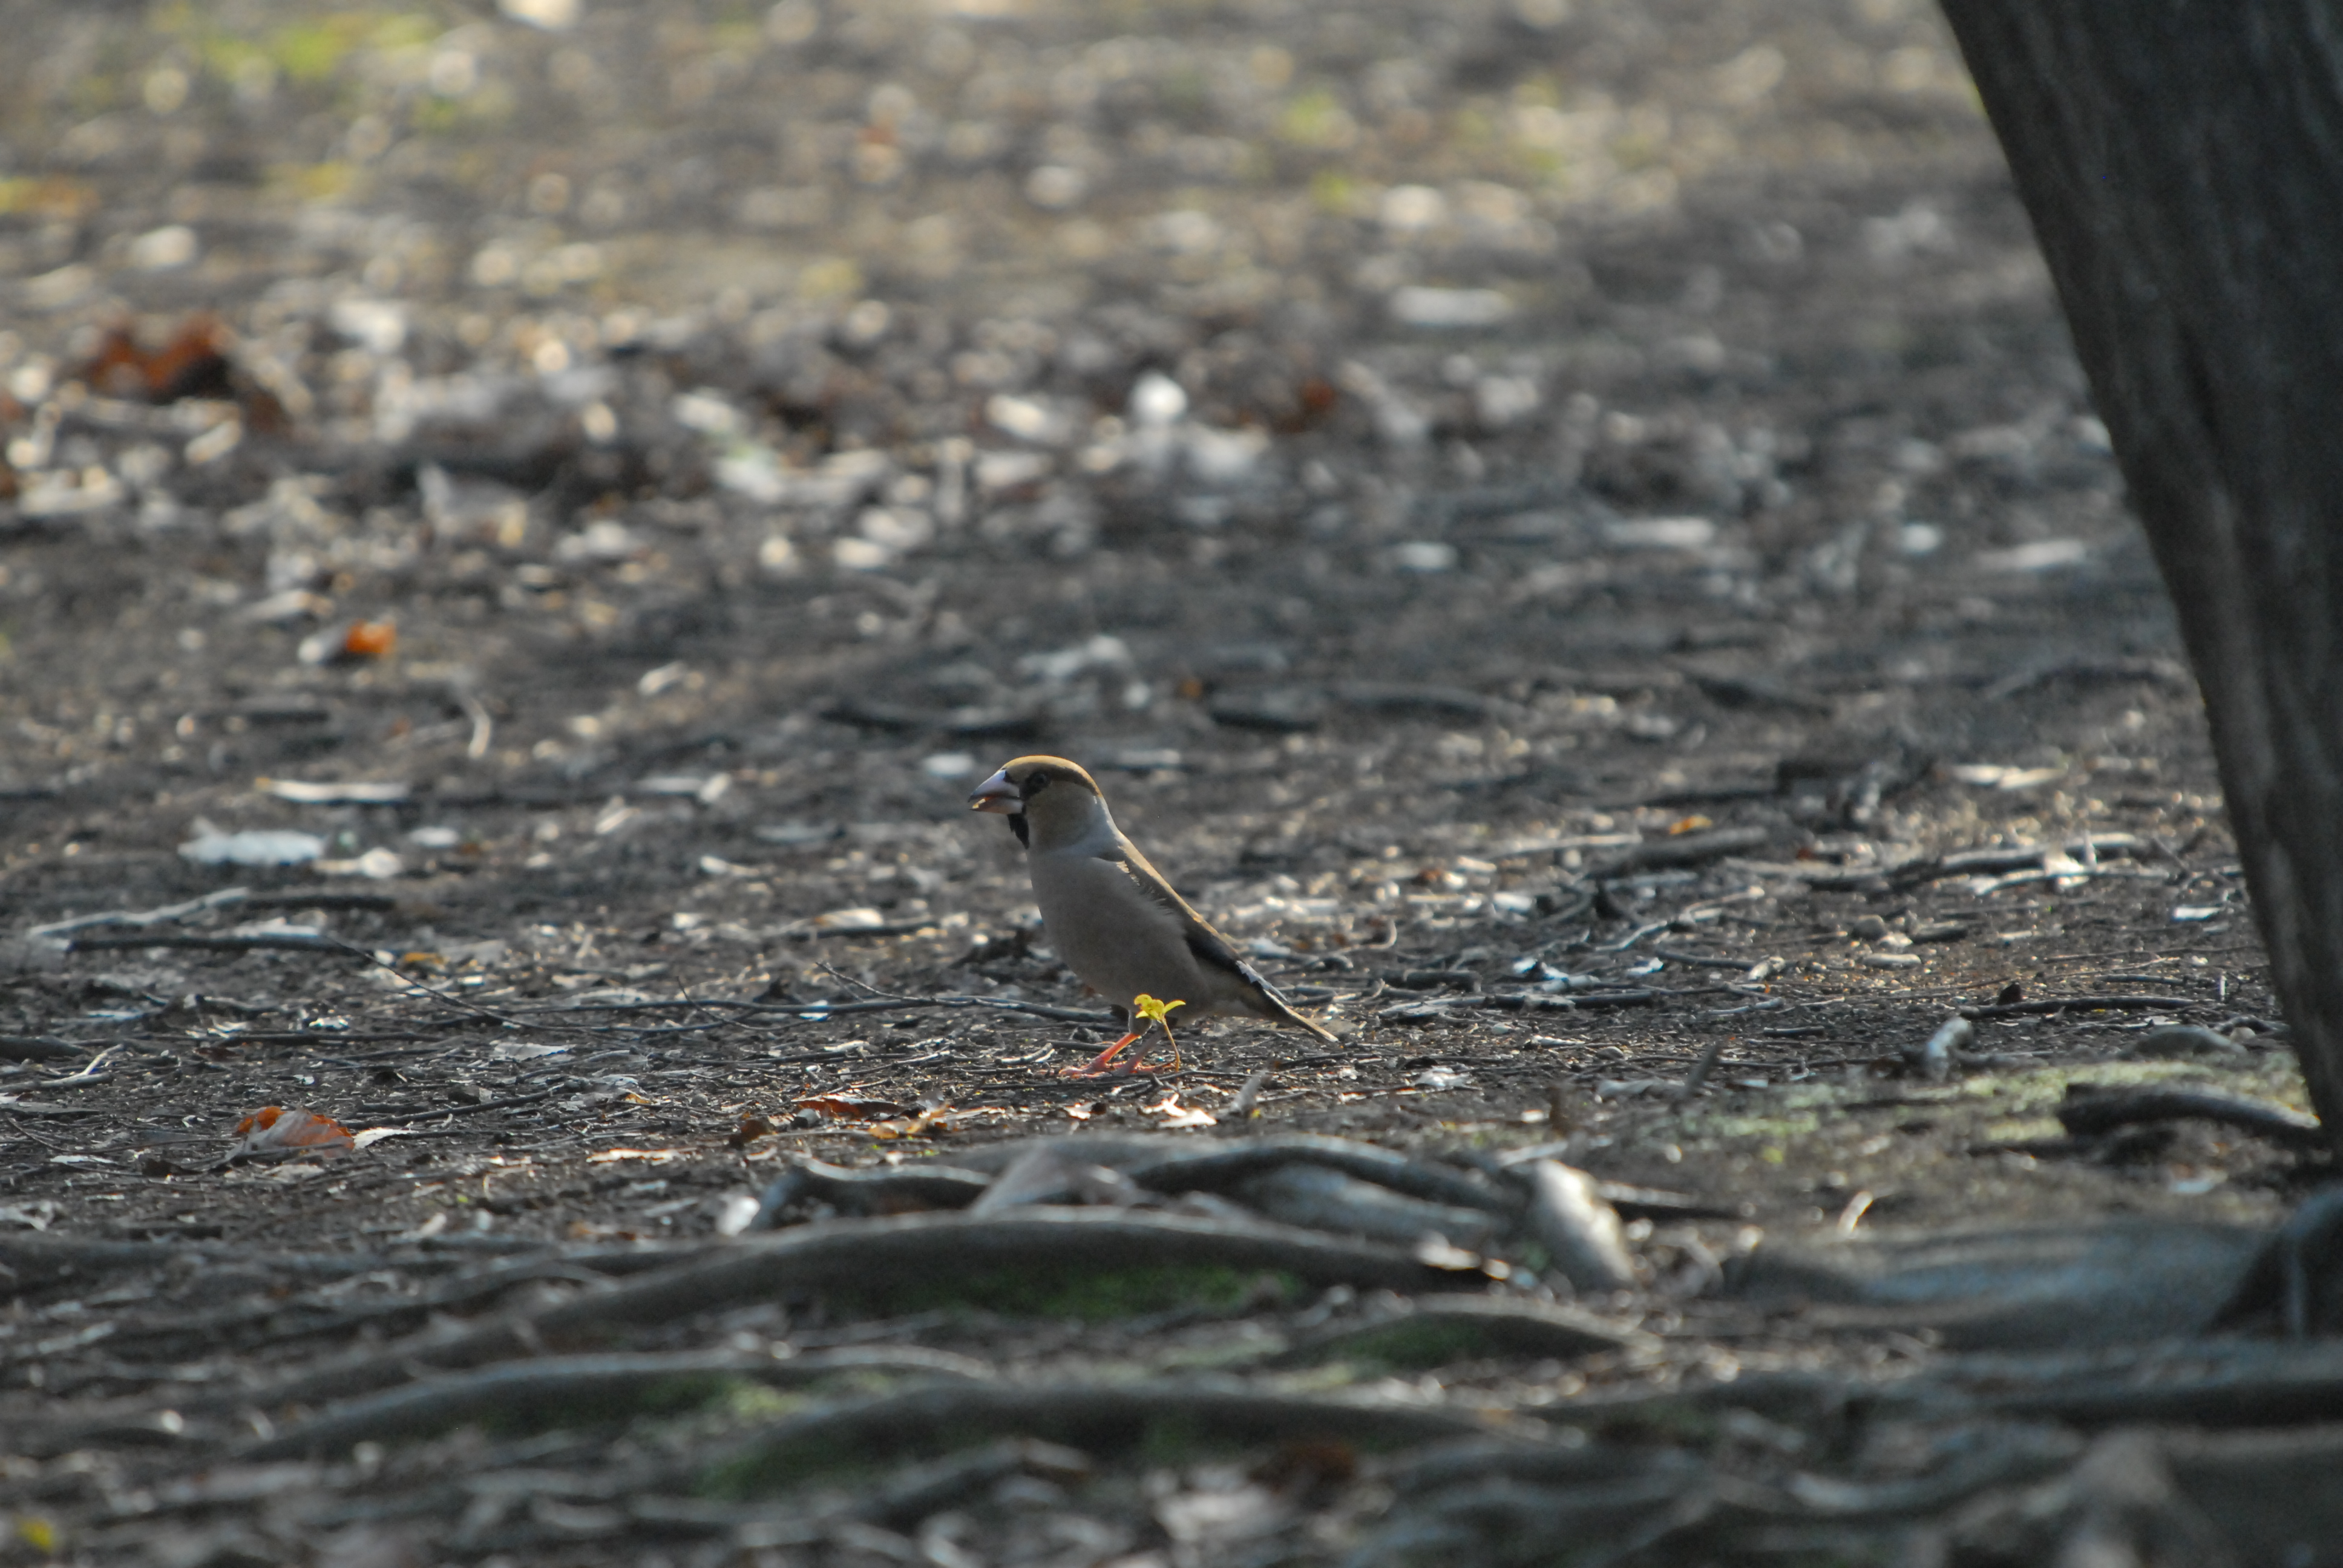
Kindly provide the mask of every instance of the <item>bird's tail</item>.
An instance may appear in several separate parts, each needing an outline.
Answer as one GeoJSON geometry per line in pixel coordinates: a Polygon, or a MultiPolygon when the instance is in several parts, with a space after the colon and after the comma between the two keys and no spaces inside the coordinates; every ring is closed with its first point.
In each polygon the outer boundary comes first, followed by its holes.
{"type": "Polygon", "coordinates": [[[1340,1037],[1325,1027],[1300,1013],[1280,998],[1278,1004],[1279,1012],[1277,1021],[1288,1023],[1303,1030],[1328,1044],[1340,1043],[1340,1037]]]}

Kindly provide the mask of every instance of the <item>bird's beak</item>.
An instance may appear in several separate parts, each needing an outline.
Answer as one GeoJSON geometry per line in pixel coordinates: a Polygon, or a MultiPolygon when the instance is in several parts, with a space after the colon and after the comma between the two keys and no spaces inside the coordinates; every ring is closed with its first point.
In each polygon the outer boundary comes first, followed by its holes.
{"type": "Polygon", "coordinates": [[[973,791],[969,799],[970,808],[975,811],[1015,816],[1022,811],[1021,792],[1002,769],[995,773],[973,791]]]}

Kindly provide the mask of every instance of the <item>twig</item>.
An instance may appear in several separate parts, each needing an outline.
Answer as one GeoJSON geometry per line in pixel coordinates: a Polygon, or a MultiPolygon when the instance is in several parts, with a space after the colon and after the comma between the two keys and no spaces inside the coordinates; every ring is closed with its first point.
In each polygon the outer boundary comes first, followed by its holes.
{"type": "Polygon", "coordinates": [[[1678,1093],[1678,1098],[1688,1099],[1699,1091],[1716,1065],[1731,1036],[1718,1035],[1706,1048],[1687,1075],[1678,1093]]]}
{"type": "MultiPolygon", "coordinates": [[[[365,1031],[329,1030],[296,1030],[266,1031],[242,1030],[224,1039],[223,1043],[280,1044],[362,1044],[397,1040],[414,1040],[428,1038],[416,1030],[365,1031]]],[[[398,1052],[379,1053],[379,1055],[406,1054],[398,1052]]]]}
{"type": "Polygon", "coordinates": [[[513,1009],[515,1015],[530,1017],[568,1013],[659,1011],[678,1009],[729,1009],[744,1012],[774,1014],[785,1017],[822,1017],[860,1013],[933,1009],[971,1009],[1012,1012],[1061,1021],[1103,1025],[1116,1021],[1108,1012],[1062,1008],[1012,1000],[955,994],[859,1001],[776,1003],[720,999],[631,1003],[587,1003],[573,1007],[513,1009]]]}
{"type": "Polygon", "coordinates": [[[95,927],[115,925],[144,925],[176,920],[194,914],[245,901],[250,896],[248,889],[237,887],[218,890],[182,903],[143,911],[114,910],[85,915],[32,928],[25,934],[31,937],[59,936],[95,927]]]}
{"type": "Polygon", "coordinates": [[[2091,995],[2059,999],[2042,999],[2011,1003],[1983,1005],[1958,1010],[1961,1017],[1976,1020],[2018,1016],[2056,1014],[2077,1010],[2127,1010],[2184,1009],[2198,1005],[2195,999],[2150,995],[2091,995]]]}
{"type": "Polygon", "coordinates": [[[365,1124],[370,1127],[392,1127],[450,1117],[461,1117],[538,1103],[552,1098],[558,1091],[547,1090],[534,1093],[432,1109],[427,1111],[367,1118],[365,1124]]]}
{"type": "Polygon", "coordinates": [[[115,1074],[98,1071],[102,1064],[124,1047],[119,1043],[106,1047],[73,1074],[38,1081],[37,1087],[45,1090],[81,1087],[110,1081],[115,1074]]]}
{"type": "Polygon", "coordinates": [[[398,908],[402,900],[395,895],[346,890],[303,890],[293,892],[254,893],[246,895],[239,906],[246,909],[295,909],[387,910],[398,908]]]}
{"type": "Polygon", "coordinates": [[[1670,929],[1675,923],[1675,916],[1635,927],[1624,938],[1613,943],[1597,945],[1591,950],[1601,952],[1614,952],[1626,950],[1644,938],[1670,929]]]}
{"type": "Polygon", "coordinates": [[[826,962],[818,962],[815,967],[821,972],[844,984],[865,992],[873,1000],[912,1000],[895,993],[886,991],[846,974],[826,962]]]}
{"type": "Polygon", "coordinates": [[[2167,873],[2114,868],[2077,867],[2014,872],[1985,880],[1974,888],[1975,896],[1983,897],[2008,888],[2037,882],[2060,882],[2090,879],[2130,879],[2168,881],[2167,873]]]}
{"type": "Polygon", "coordinates": [[[1693,954],[1668,948],[1654,948],[1652,955],[1665,960],[1694,967],[1730,970],[1745,970],[1752,967],[1753,960],[1718,956],[1693,954]]]}
{"type": "Polygon", "coordinates": [[[226,934],[214,936],[152,933],[136,936],[75,938],[67,946],[72,952],[161,948],[246,951],[268,950],[331,951],[350,946],[325,934],[315,935],[288,932],[267,932],[241,935],[226,934]]]}
{"type": "Polygon", "coordinates": [[[1774,838],[1774,829],[1763,827],[1719,829],[1644,840],[1611,858],[1589,874],[1599,879],[1612,879],[1627,870],[1687,866],[1764,847],[1774,838]]]}
{"type": "Polygon", "coordinates": [[[375,953],[327,933],[323,938],[324,941],[375,965],[417,991],[456,1008],[508,1027],[528,1028],[517,1020],[481,1007],[461,997],[432,987],[399,971],[396,964],[382,959],[375,953]]]}
{"type": "MultiPolygon", "coordinates": [[[[1419,1021],[1433,1020],[1460,1010],[1483,1010],[1527,1012],[1575,1010],[1657,1005],[1662,991],[1640,988],[1616,990],[1563,993],[1526,992],[1502,992],[1402,1003],[1376,1012],[1378,1020],[1419,1021]]],[[[1664,994],[1692,994],[1677,991],[1664,994]]]]}

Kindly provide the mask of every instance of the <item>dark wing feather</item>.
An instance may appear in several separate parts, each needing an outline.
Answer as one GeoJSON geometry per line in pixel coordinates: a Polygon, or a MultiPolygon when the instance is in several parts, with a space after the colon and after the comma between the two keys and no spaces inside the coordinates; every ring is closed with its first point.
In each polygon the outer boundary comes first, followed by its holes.
{"type": "Polygon", "coordinates": [[[1142,891],[1182,922],[1186,942],[1200,961],[1240,973],[1252,984],[1264,985],[1258,976],[1221,934],[1176,892],[1142,854],[1125,841],[1118,852],[1099,857],[1121,868],[1142,891]]]}

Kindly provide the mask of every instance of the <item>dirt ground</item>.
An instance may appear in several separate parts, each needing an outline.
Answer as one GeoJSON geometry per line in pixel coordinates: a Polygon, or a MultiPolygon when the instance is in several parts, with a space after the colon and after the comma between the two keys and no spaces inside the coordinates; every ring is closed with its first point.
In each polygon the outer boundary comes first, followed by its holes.
{"type": "MultiPolygon", "coordinates": [[[[1989,1503],[2105,1455],[2046,1416],[1969,1484],[1847,1522],[1786,1483],[1933,1485],[1980,1414],[1831,1447],[1803,1412],[1715,1400],[1749,1380],[1927,1378],[1964,1344],[1933,1321],[1835,1322],[1757,1288],[1765,1261],[1927,1234],[2192,1237],[2259,1239],[2324,1169],[2279,1127],[2061,1121],[2078,1093],[2211,1090],[2300,1108],[2174,627],[1990,135],[1934,13],[1903,4],[880,4],[55,7],[10,0],[0,120],[0,1432],[16,1557],[96,1563],[1363,1563],[1559,1561],[1561,1519],[1632,1561],[1891,1560],[1925,1537],[1966,1562],[2032,1560],[1989,1503]],[[1373,1240],[1249,1189],[1167,1210],[1102,1191],[1010,1245],[906,1188],[863,1201],[835,1168],[996,1174],[1020,1139],[1352,1140],[1503,1204],[1542,1151],[1610,1184],[1634,1261],[1632,1289],[1573,1292],[1549,1244],[1514,1230],[1268,1270],[1179,1251],[1270,1220],[1373,1240]],[[1134,840],[1342,1045],[1231,1023],[1181,1029],[1177,1071],[1067,1079],[1112,1030],[1049,951],[1011,835],[963,802],[985,772],[1033,749],[1089,765],[1134,840]],[[1312,1335],[1439,1297],[1425,1270],[1601,1344],[1288,1367],[1312,1335]],[[1549,1436],[1604,1401],[1648,1423],[1596,1503],[1549,1436]],[[238,1146],[239,1121],[278,1105],[359,1134],[338,1158],[238,1146]],[[486,1402],[404,1427],[366,1402],[463,1382],[486,1402]],[[1113,1292],[1004,1295],[1002,1269],[1048,1282],[1091,1249],[1113,1292]],[[1479,1442],[1520,1493],[1462,1503],[1451,1472],[1479,1442]],[[578,1382],[518,1394],[496,1372],[558,1366],[578,1382]],[[1922,1050],[1963,1009],[1976,1016],[1949,1060],[1922,1050]],[[813,1273],[716,1279],[751,1253],[813,1273]]],[[[2217,1307],[2236,1261],[2172,1288],[2217,1307]]],[[[2049,1332],[1968,1348],[2106,1349],[2049,1332]]]]}

